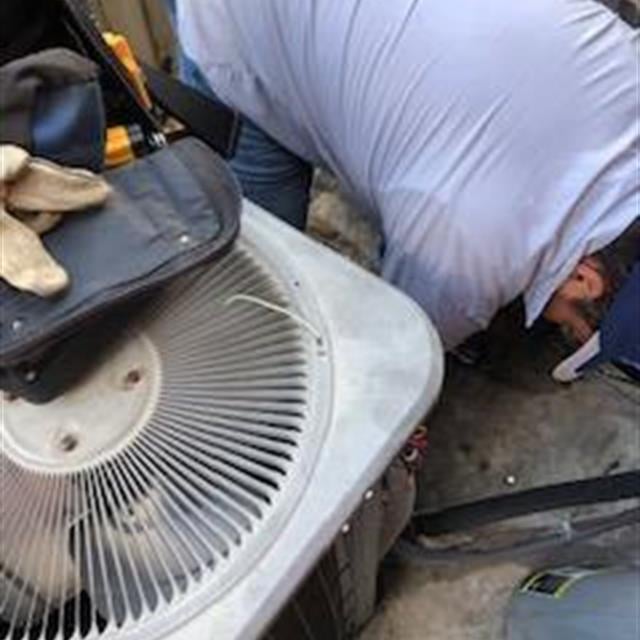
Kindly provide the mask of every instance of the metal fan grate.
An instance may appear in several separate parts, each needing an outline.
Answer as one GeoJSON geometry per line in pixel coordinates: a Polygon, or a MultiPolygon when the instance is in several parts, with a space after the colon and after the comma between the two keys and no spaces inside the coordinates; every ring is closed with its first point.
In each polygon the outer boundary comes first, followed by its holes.
{"type": "Polygon", "coordinates": [[[177,284],[156,301],[126,339],[117,345],[76,390],[41,408],[15,399],[3,402],[2,420],[0,552],[0,639],[60,640],[64,638],[128,637],[128,629],[145,638],[144,623],[161,615],[173,625],[183,612],[209,604],[250,569],[276,535],[286,509],[292,509],[305,483],[291,478],[303,467],[308,475],[311,459],[295,464],[314,447],[306,447],[304,439],[322,437],[320,384],[323,354],[314,335],[296,315],[309,315],[295,289],[273,274],[266,264],[239,247],[212,269],[177,284]]]}

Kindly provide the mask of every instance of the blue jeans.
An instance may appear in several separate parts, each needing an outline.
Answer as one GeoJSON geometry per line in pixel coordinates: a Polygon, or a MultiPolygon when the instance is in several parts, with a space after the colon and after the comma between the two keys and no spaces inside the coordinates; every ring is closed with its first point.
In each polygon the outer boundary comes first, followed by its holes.
{"type": "MultiPolygon", "coordinates": [[[[229,164],[239,181],[245,197],[297,228],[303,230],[306,224],[313,170],[311,165],[286,149],[247,118],[242,118],[242,125],[235,154],[229,164]]],[[[215,93],[195,63],[180,52],[179,73],[182,81],[214,100],[218,100],[215,93]]],[[[175,18],[174,0],[165,0],[170,13],[175,18]]]]}

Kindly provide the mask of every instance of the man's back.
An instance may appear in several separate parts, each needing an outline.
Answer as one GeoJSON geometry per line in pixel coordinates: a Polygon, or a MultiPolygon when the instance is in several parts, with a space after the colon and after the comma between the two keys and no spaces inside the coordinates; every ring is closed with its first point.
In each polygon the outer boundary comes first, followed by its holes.
{"type": "Polygon", "coordinates": [[[180,21],[187,51],[197,60],[218,94],[298,155],[332,169],[363,206],[380,216],[386,238],[385,275],[424,305],[451,345],[487,324],[497,309],[525,291],[530,318],[537,316],[553,290],[581,256],[610,242],[638,213],[638,146],[638,36],[594,0],[539,0],[533,4],[499,0],[449,2],[445,0],[260,0],[193,0],[183,4],[180,21]]]}

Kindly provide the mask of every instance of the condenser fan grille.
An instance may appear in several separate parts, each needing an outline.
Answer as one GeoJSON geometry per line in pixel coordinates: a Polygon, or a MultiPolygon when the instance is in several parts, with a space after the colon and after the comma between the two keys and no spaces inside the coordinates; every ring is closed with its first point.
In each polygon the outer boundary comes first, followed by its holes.
{"type": "Polygon", "coordinates": [[[181,281],[164,293],[78,388],[47,406],[37,408],[20,400],[4,401],[2,422],[0,550],[0,638],[58,639],[126,636],[131,628],[139,634],[146,621],[200,599],[209,604],[250,568],[277,532],[277,510],[285,510],[297,490],[290,481],[312,421],[316,433],[320,426],[312,408],[320,401],[314,382],[319,369],[316,337],[297,317],[304,314],[293,288],[274,275],[263,261],[240,246],[212,269],[181,281]]]}

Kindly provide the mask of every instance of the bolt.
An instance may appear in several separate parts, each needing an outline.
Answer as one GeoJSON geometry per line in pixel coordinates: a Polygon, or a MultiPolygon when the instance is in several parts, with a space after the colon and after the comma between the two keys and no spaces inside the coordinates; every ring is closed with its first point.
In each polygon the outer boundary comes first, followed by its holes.
{"type": "Polygon", "coordinates": [[[27,383],[33,383],[37,380],[38,376],[37,371],[33,370],[29,370],[24,374],[24,378],[27,383]]]}
{"type": "Polygon", "coordinates": [[[76,449],[79,444],[78,438],[74,435],[68,434],[61,438],[60,443],[60,449],[65,452],[69,453],[76,449]]]}
{"type": "Polygon", "coordinates": [[[136,369],[131,369],[126,375],[124,379],[125,388],[131,388],[139,384],[142,378],[142,374],[140,370],[136,369]]]}
{"type": "Polygon", "coordinates": [[[517,484],[517,480],[516,476],[512,475],[508,475],[504,478],[504,482],[507,486],[512,487],[516,485],[517,484]]]}
{"type": "Polygon", "coordinates": [[[369,501],[374,498],[375,493],[373,489],[370,489],[365,493],[364,498],[365,501],[369,501]]]}
{"type": "Polygon", "coordinates": [[[191,238],[189,234],[182,234],[179,238],[179,242],[182,244],[188,244],[191,240],[191,238]]]}
{"type": "Polygon", "coordinates": [[[344,524],[341,530],[343,535],[347,535],[351,530],[351,526],[348,522],[344,524]]]}
{"type": "Polygon", "coordinates": [[[12,323],[11,325],[12,329],[14,332],[18,332],[22,329],[23,325],[23,321],[19,319],[15,319],[12,323]]]}

